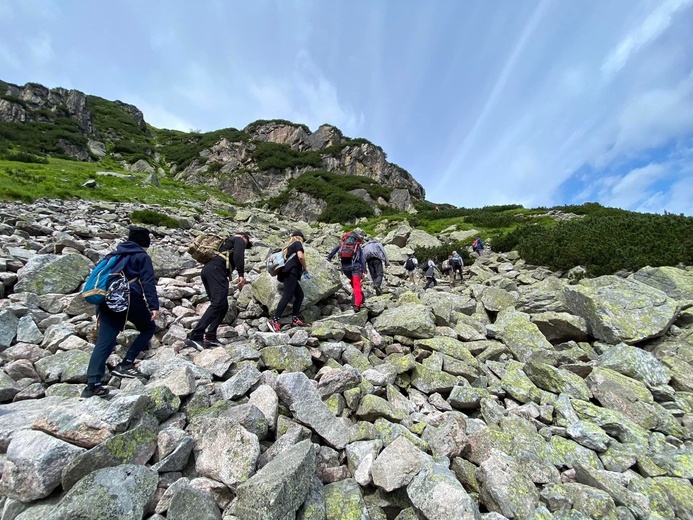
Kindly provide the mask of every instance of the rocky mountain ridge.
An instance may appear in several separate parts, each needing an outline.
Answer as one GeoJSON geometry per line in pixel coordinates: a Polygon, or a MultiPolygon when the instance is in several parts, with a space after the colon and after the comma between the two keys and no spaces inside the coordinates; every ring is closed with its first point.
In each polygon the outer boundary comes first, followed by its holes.
{"type": "MultiPolygon", "coordinates": [[[[112,102],[74,90],[59,88],[50,89],[34,83],[18,86],[0,81],[0,123],[11,124],[2,129],[0,141],[41,156],[55,154],[82,161],[113,158],[126,170],[155,172],[191,184],[203,184],[217,187],[240,202],[257,202],[282,193],[291,181],[307,171],[322,170],[333,173],[366,177],[381,185],[397,191],[393,201],[381,200],[379,204],[413,212],[413,201],[425,199],[425,190],[406,170],[390,162],[381,148],[364,139],[346,138],[338,128],[325,124],[312,133],[307,126],[279,120],[253,122],[241,131],[233,129],[207,133],[161,130],[148,126],[141,111],[134,106],[118,101],[112,102]],[[37,145],[30,136],[22,141],[17,135],[30,124],[61,126],[48,145],[37,145]],[[274,147],[259,153],[257,148],[270,142],[274,147]],[[267,153],[275,157],[268,163],[267,153]]],[[[320,200],[303,194],[295,194],[310,206],[320,205],[320,200]]],[[[298,216],[298,208],[283,208],[298,216]]]]}
{"type": "MultiPolygon", "coordinates": [[[[0,399],[3,403],[0,430],[2,518],[22,520],[82,518],[213,519],[297,518],[314,519],[691,518],[693,430],[693,270],[672,267],[644,268],[627,278],[608,276],[578,282],[524,262],[516,253],[484,255],[470,265],[463,284],[423,291],[421,282],[411,286],[401,265],[413,245],[441,240],[403,225],[377,229],[393,264],[386,272],[385,293],[376,297],[367,285],[365,310],[352,312],[347,282],[324,257],[342,232],[338,226],[289,221],[273,213],[239,208],[233,221],[208,212],[166,209],[184,223],[183,229],[153,228],[152,254],[162,307],[157,333],[139,366],[147,380],[108,379],[114,398],[81,400],[94,327],[93,308],[80,299],[79,288],[92,266],[126,234],[130,213],[140,205],[41,200],[33,205],[5,204],[0,212],[0,277],[5,296],[0,301],[0,399]],[[207,304],[199,277],[200,266],[184,252],[194,232],[226,232],[248,229],[256,239],[247,257],[249,285],[230,295],[231,308],[219,333],[229,344],[197,353],[184,345],[184,338],[207,304]],[[313,325],[270,333],[266,321],[279,300],[278,282],[264,271],[263,261],[271,247],[282,245],[293,228],[304,231],[311,279],[302,282],[306,295],[304,315],[313,325]]],[[[127,329],[108,365],[114,367],[135,333],[127,329]]]]}

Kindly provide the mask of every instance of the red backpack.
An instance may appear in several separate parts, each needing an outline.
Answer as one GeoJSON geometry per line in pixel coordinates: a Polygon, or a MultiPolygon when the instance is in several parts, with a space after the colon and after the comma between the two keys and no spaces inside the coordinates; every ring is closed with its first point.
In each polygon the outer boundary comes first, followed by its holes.
{"type": "Polygon", "coordinates": [[[339,253],[339,255],[342,260],[352,260],[355,258],[357,250],[360,245],[362,241],[360,237],[355,232],[349,232],[342,236],[342,241],[339,253]]]}

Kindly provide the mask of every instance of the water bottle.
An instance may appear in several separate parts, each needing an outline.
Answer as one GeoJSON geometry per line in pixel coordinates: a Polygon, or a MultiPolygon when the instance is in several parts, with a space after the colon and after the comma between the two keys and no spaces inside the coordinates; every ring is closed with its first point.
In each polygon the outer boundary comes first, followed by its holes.
{"type": "Polygon", "coordinates": [[[307,273],[309,272],[304,272],[303,275],[304,279],[309,280],[311,278],[309,274],[307,273]]]}

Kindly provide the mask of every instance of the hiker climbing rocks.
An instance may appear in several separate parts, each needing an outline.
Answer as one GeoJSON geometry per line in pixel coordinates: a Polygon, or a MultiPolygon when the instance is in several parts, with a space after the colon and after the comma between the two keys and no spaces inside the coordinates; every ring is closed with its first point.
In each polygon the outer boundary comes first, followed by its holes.
{"type": "Polygon", "coordinates": [[[428,289],[430,287],[434,287],[437,285],[437,281],[435,278],[435,271],[437,270],[439,271],[435,263],[431,258],[421,267],[424,269],[426,280],[426,284],[424,290],[428,289]]]}
{"type": "Polygon", "coordinates": [[[480,256],[483,254],[484,246],[483,242],[481,238],[482,237],[477,237],[474,241],[472,245],[472,248],[475,253],[480,256]]]}
{"type": "Polygon", "coordinates": [[[361,245],[362,239],[354,230],[343,235],[340,244],[334,247],[327,257],[329,262],[338,252],[342,271],[350,281],[353,293],[352,300],[354,311],[358,312],[363,304],[364,299],[361,282],[365,274],[366,265],[365,258],[361,245]]]}
{"type": "Polygon", "coordinates": [[[294,299],[291,326],[308,326],[299,317],[301,307],[304,297],[304,292],[299,282],[302,275],[308,278],[308,271],[305,258],[303,244],[305,240],[304,234],[300,230],[296,230],[291,233],[290,241],[284,253],[285,258],[287,259],[281,272],[277,275],[278,281],[283,282],[283,295],[275,311],[273,319],[270,323],[270,327],[272,331],[277,332],[281,330],[280,318],[286,307],[292,298],[294,299]]]}
{"type": "Polygon", "coordinates": [[[382,285],[384,274],[383,263],[389,268],[390,263],[383,245],[378,240],[372,240],[367,242],[363,248],[367,266],[374,285],[376,294],[378,295],[382,294],[382,285]]]}
{"type": "Polygon", "coordinates": [[[98,335],[87,370],[87,386],[82,393],[82,397],[105,396],[110,391],[102,385],[106,362],[115,347],[118,334],[123,330],[127,321],[131,322],[139,332],[122,361],[111,371],[112,375],[128,378],[134,378],[141,375],[135,365],[136,357],[145,350],[156,329],[155,321],[159,316],[159,305],[152,261],[146,250],[151,242],[149,230],[145,228],[134,227],[129,230],[128,239],[117,246],[113,254],[119,257],[113,272],[122,272],[129,285],[129,301],[125,311],[117,312],[111,310],[105,301],[97,307],[98,325],[98,335]]]}
{"type": "Polygon", "coordinates": [[[463,260],[461,256],[457,251],[453,251],[449,261],[451,270],[451,285],[454,286],[456,274],[459,274],[459,278],[461,282],[463,278],[463,270],[464,264],[463,260]]]}
{"type": "Polygon", "coordinates": [[[413,253],[409,253],[406,261],[404,265],[405,270],[408,274],[409,280],[412,284],[416,282],[416,270],[418,266],[418,261],[413,253]]]}
{"type": "Polygon", "coordinates": [[[201,351],[207,348],[223,345],[217,337],[217,330],[229,309],[228,298],[230,277],[233,270],[237,270],[239,278],[237,286],[241,290],[245,284],[245,250],[252,247],[249,233],[240,232],[225,239],[217,254],[202,267],[201,276],[204,287],[209,299],[210,304],[186,340],[187,345],[201,351]]]}

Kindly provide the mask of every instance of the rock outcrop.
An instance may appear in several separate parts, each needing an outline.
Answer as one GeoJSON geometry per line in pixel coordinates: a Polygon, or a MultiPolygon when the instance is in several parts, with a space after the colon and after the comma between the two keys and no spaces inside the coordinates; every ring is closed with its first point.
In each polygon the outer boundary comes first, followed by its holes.
{"type": "MultiPolygon", "coordinates": [[[[154,339],[139,361],[140,379],[122,379],[109,373],[110,399],[80,399],[94,337],[94,308],[83,302],[78,289],[90,268],[126,234],[130,213],[142,205],[43,201],[31,205],[5,203],[0,214],[0,471],[0,506],[3,518],[262,519],[315,519],[690,518],[693,499],[693,319],[691,315],[693,272],[690,268],[645,268],[625,279],[611,275],[574,283],[544,268],[527,266],[517,254],[488,254],[467,268],[463,283],[453,287],[445,281],[427,291],[406,277],[402,264],[411,245],[445,239],[445,235],[426,236],[405,226],[381,232],[393,266],[387,269],[383,295],[376,296],[366,281],[366,302],[360,313],[351,310],[348,281],[324,258],[342,232],[338,226],[315,227],[260,210],[237,210],[236,219],[224,219],[203,207],[190,212],[167,207],[167,212],[192,224],[193,230],[153,227],[152,255],[162,311],[154,339]],[[227,344],[199,352],[184,345],[186,336],[208,304],[199,276],[201,266],[186,254],[187,245],[199,228],[211,232],[250,231],[255,245],[246,255],[246,287],[229,292],[230,308],[218,333],[227,344]],[[278,301],[279,283],[265,272],[263,261],[272,248],[283,244],[292,228],[300,228],[308,238],[306,252],[312,278],[301,282],[307,295],[303,315],[312,326],[270,332],[267,321],[278,301]]],[[[259,127],[256,136],[319,148],[342,137],[335,131],[259,127]]],[[[113,368],[137,332],[126,327],[107,366],[113,368]]]]}

